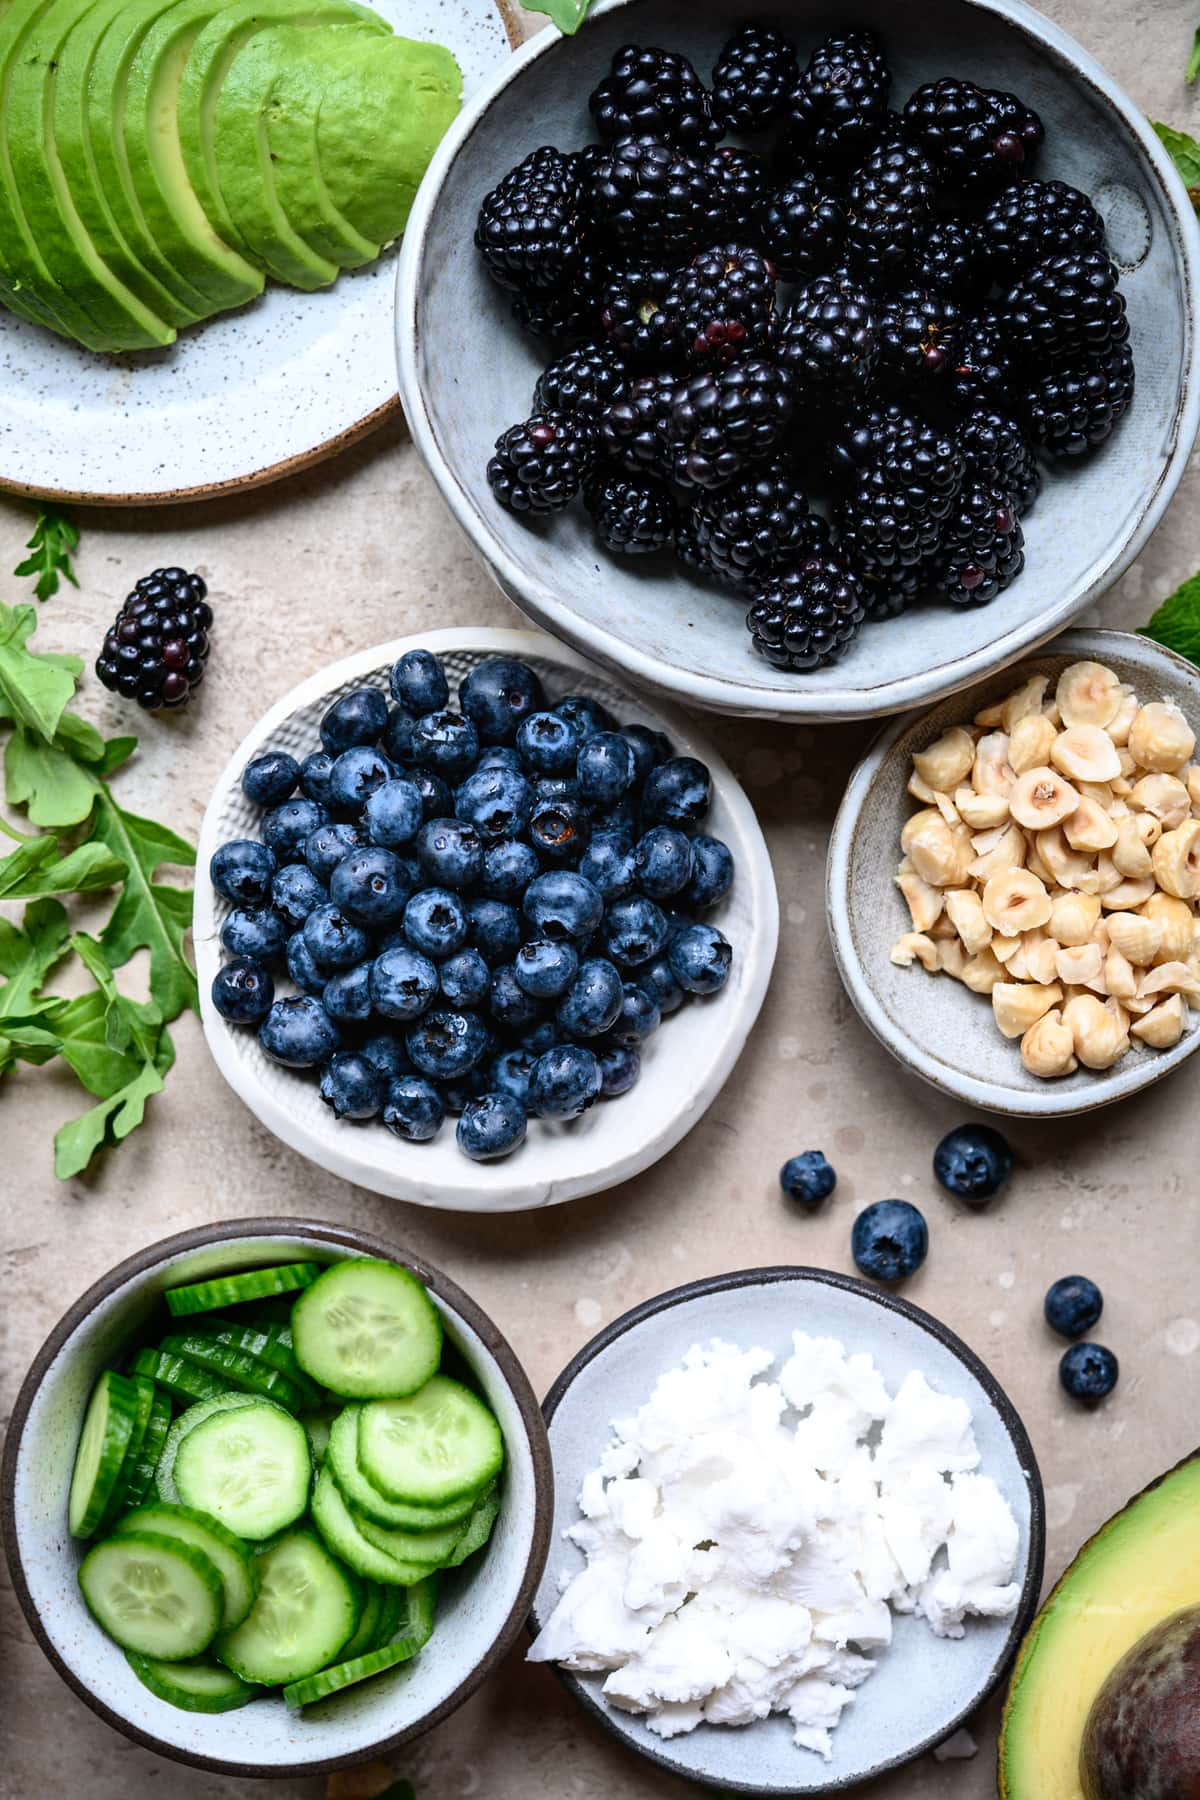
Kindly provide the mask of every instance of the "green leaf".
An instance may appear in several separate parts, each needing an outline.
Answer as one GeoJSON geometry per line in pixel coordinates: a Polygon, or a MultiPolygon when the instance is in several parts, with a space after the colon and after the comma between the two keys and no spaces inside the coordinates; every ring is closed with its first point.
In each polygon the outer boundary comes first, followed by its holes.
{"type": "Polygon", "coordinates": [[[104,744],[103,755],[97,772],[99,779],[106,779],[125,762],[137,747],[138,739],[131,736],[112,738],[104,744]]]}
{"type": "Polygon", "coordinates": [[[589,8],[590,0],[526,0],[527,9],[548,16],[565,35],[572,35],[577,31],[589,8]]]}
{"type": "Polygon", "coordinates": [[[197,978],[184,953],[183,941],[192,919],[192,893],[153,880],[161,864],[195,865],[195,849],[166,827],[122,810],[102,780],[87,844],[104,846],[125,864],[127,871],[120,899],[100,935],[100,943],[113,968],[124,964],[140,947],[150,950],[150,990],[167,1022],[188,1007],[198,1010],[197,978]]]}
{"type": "Polygon", "coordinates": [[[1141,633],[1200,666],[1200,572],[1184,581],[1178,589],[1161,604],[1141,633]]]}
{"type": "MultiPolygon", "coordinates": [[[[89,816],[96,796],[95,780],[88,766],[81,767],[69,750],[64,747],[61,727],[53,743],[47,743],[20,728],[14,729],[6,745],[4,761],[6,798],[10,805],[24,807],[32,823],[52,830],[79,825],[89,816]]],[[[64,714],[64,722],[74,715],[64,714]]]]}
{"type": "Polygon", "coordinates": [[[47,899],[27,905],[20,928],[7,919],[0,919],[0,973],[8,978],[0,989],[0,1019],[27,1013],[48,973],[68,951],[69,930],[65,910],[57,900],[47,899]]]}
{"type": "Polygon", "coordinates": [[[1153,128],[1172,158],[1187,188],[1194,207],[1200,212],[1200,144],[1187,133],[1157,121],[1152,121],[1153,128]]]}
{"type": "Polygon", "coordinates": [[[43,601],[58,591],[60,575],[78,587],[71,560],[71,554],[77,547],[79,539],[78,529],[69,517],[56,509],[47,508],[38,513],[33,533],[25,546],[33,553],[16,567],[14,574],[18,577],[36,576],[35,594],[38,600],[43,601]]]}
{"type": "Polygon", "coordinates": [[[83,670],[81,660],[31,652],[25,646],[38,621],[34,607],[27,605],[10,608],[0,602],[0,705],[9,719],[40,736],[47,743],[52,743],[64,710],[75,694],[75,676],[83,670]]]}
{"type": "Polygon", "coordinates": [[[164,1077],[175,1059],[169,1032],[164,1028],[160,1031],[155,1061],[141,1064],[128,1083],[102,1099],[83,1116],[61,1127],[55,1138],[55,1172],[58,1179],[65,1180],[81,1173],[88,1165],[95,1152],[107,1144],[118,1144],[143,1122],[147,1100],[162,1090],[164,1077]]]}
{"type": "Polygon", "coordinates": [[[1194,85],[1200,73],[1200,27],[1198,27],[1194,36],[1193,47],[1185,71],[1185,81],[1190,85],[1194,85]]]}
{"type": "Polygon", "coordinates": [[[118,885],[126,875],[127,864],[104,845],[87,842],[59,858],[57,839],[48,835],[30,840],[0,860],[0,900],[38,899],[46,895],[96,892],[118,885]]]}

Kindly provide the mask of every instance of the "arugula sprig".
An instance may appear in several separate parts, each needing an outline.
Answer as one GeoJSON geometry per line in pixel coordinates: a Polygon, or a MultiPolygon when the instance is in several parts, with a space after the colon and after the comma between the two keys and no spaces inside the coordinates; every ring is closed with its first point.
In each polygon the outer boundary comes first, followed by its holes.
{"type": "Polygon", "coordinates": [[[546,15],[565,35],[572,35],[577,31],[588,11],[591,0],[524,0],[528,10],[546,15]]]}
{"type": "Polygon", "coordinates": [[[175,1055],[167,1027],[184,1009],[197,1007],[196,977],[184,947],[191,914],[191,893],[156,879],[163,865],[192,866],[193,847],[169,828],[124,809],[109,782],[137,747],[135,737],[106,739],[71,708],[83,664],[76,658],[36,652],[28,647],[37,620],[33,607],[0,605],[0,731],[8,730],[4,751],[4,799],[41,830],[29,836],[0,821],[15,847],[0,857],[0,900],[28,902],[20,926],[0,917],[0,1075],[20,1061],[39,1065],[60,1056],[97,1104],[60,1130],[55,1141],[55,1172],[64,1179],[81,1172],[101,1146],[119,1142],[143,1120],[147,1100],[160,1090],[175,1055]],[[88,896],[109,891],[117,894],[109,916],[96,937],[72,930],[59,896],[88,896]],[[94,986],[72,1000],[44,991],[51,972],[69,956],[79,959],[94,986]],[[135,1003],[119,993],[115,972],[143,948],[149,952],[149,999],[135,1003]]]}
{"type": "Polygon", "coordinates": [[[1200,213],[1200,143],[1187,133],[1158,121],[1151,121],[1154,130],[1168,152],[1185,184],[1194,207],[1200,213]]]}
{"type": "Polygon", "coordinates": [[[1200,666],[1200,572],[1186,579],[1175,592],[1163,601],[1141,633],[1200,666]]]}
{"type": "Polygon", "coordinates": [[[1185,71],[1185,80],[1188,85],[1194,85],[1200,75],[1200,26],[1195,31],[1192,50],[1185,71]]]}
{"type": "Polygon", "coordinates": [[[38,511],[33,533],[25,547],[33,553],[13,570],[16,577],[36,576],[35,595],[40,602],[58,592],[61,576],[78,588],[71,558],[79,543],[79,532],[71,517],[57,509],[48,508],[38,511]]]}

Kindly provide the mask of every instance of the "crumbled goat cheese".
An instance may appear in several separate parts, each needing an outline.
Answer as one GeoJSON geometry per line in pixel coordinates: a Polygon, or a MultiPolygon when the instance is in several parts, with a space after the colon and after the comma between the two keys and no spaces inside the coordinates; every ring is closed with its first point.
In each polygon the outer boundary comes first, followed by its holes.
{"type": "Polygon", "coordinates": [[[744,1351],[720,1341],[690,1349],[680,1366],[661,1375],[642,1409],[614,1425],[615,1437],[581,1485],[579,1522],[565,1534],[585,1555],[586,1567],[572,1579],[528,1655],[582,1672],[605,1672],[603,1691],[610,1703],[640,1715],[664,1739],[691,1731],[702,1723],[743,1725],[779,1712],[789,1715],[796,1744],[829,1760],[834,1728],[875,1666],[868,1655],[890,1645],[894,1613],[918,1613],[938,1636],[962,1637],[968,1616],[1004,1617],[1018,1607],[1019,1528],[1003,1495],[983,1472],[966,1401],[936,1392],[916,1370],[891,1394],[869,1354],[847,1354],[840,1341],[798,1333],[775,1379],[764,1379],[776,1360],[763,1348],[744,1351]]]}

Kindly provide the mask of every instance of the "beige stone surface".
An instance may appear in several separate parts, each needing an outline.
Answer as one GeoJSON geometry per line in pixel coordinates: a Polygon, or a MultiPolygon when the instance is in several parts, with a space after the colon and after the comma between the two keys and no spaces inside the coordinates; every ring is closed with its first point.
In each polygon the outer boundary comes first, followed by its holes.
{"type": "MultiPolygon", "coordinates": [[[[638,1182],[543,1216],[455,1218],[387,1202],[321,1173],[280,1147],[223,1086],[192,1018],[177,1025],[178,1064],[142,1129],[84,1178],[58,1185],[51,1168],[51,1134],[79,1105],[79,1091],[52,1068],[9,1077],[3,1093],[0,1252],[4,1415],[30,1358],[67,1303],[113,1262],[162,1235],[201,1221],[284,1211],[363,1224],[435,1260],[473,1293],[512,1338],[540,1392],[595,1328],[640,1299],[695,1276],[762,1263],[795,1262],[849,1270],[849,1223],[862,1203],[893,1194],[915,1200],[930,1219],[932,1254],[906,1293],[962,1333],[1005,1384],[1032,1432],[1048,1491],[1051,1577],[1115,1505],[1196,1444],[1200,1395],[1196,1065],[1141,1099],[1086,1121],[1014,1130],[1018,1169],[1004,1202],[978,1216],[954,1206],[931,1182],[930,1151],[959,1111],[898,1068],[860,1026],[831,968],[822,918],[822,855],[838,797],[864,736],[854,729],[795,729],[720,721],[713,732],[758,807],[774,855],[784,919],[776,977],[758,1028],[731,1081],[688,1140],[638,1182]],[[1041,1296],[1052,1278],[1086,1271],[1107,1293],[1102,1336],[1120,1355],[1125,1373],[1115,1398],[1094,1416],[1069,1405],[1056,1387],[1057,1346],[1040,1321],[1041,1296]],[[775,1171],[790,1152],[823,1146],[840,1173],[835,1199],[818,1218],[799,1217],[780,1199],[775,1171]]],[[[159,563],[178,562],[206,573],[219,619],[211,679],[198,706],[181,717],[143,721],[88,682],[85,709],[105,730],[138,729],[143,747],[119,782],[129,803],[195,835],[213,778],[247,725],[272,699],[335,656],[405,632],[512,616],[468,552],[398,427],[291,485],[207,506],[81,515],[80,590],[66,589],[41,609],[38,646],[91,653],[131,580],[159,563]]],[[[397,1761],[424,1800],[682,1800],[691,1790],[627,1756],[582,1718],[551,1675],[514,1657],[464,1710],[397,1761]]],[[[15,1800],[82,1794],[89,1800],[222,1800],[260,1785],[182,1769],[129,1744],[91,1715],[51,1672],[7,1590],[0,1619],[0,1795],[15,1800]]],[[[1047,9],[1107,63],[1150,113],[1200,128],[1200,104],[1180,80],[1195,21],[1189,0],[1057,0],[1047,9]]],[[[1151,546],[1089,621],[1133,628],[1200,560],[1200,472],[1194,467],[1151,546]]],[[[994,1792],[995,1708],[976,1724],[981,1748],[974,1763],[922,1763],[865,1791],[874,1800],[981,1800],[994,1792]]],[[[26,508],[0,503],[0,569],[12,568],[30,522],[26,508]]],[[[286,1800],[318,1800],[323,1782],[274,1783],[286,1800]]]]}

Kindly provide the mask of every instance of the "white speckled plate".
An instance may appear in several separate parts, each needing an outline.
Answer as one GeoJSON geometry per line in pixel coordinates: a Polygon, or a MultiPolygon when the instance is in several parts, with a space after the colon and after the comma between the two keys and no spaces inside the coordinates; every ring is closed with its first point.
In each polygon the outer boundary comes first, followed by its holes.
{"type": "Polygon", "coordinates": [[[677,1365],[691,1346],[717,1337],[745,1349],[758,1346],[787,1355],[793,1330],[839,1338],[850,1352],[869,1352],[893,1392],[912,1368],[921,1370],[934,1388],[968,1401],[985,1472],[993,1477],[1012,1509],[1020,1528],[1020,1554],[1014,1578],[1023,1590],[1011,1619],[967,1621],[962,1641],[939,1639],[916,1617],[896,1617],[893,1645],[871,1655],[877,1665],[834,1732],[831,1762],[794,1746],[788,1721],[778,1716],[740,1728],[706,1726],[672,1740],[659,1739],[640,1719],[608,1704],[601,1693],[604,1675],[560,1672],[563,1682],[591,1715],[629,1747],[672,1772],[714,1788],[750,1795],[807,1796],[837,1793],[912,1760],[950,1736],[996,1687],[1037,1608],[1044,1557],[1044,1497],[1038,1467],[1022,1421],[991,1373],[965,1344],[936,1319],[895,1296],[839,1274],[803,1267],[777,1267],[733,1273],[695,1282],[647,1301],[600,1332],[567,1366],[543,1403],[555,1471],[554,1538],[530,1619],[534,1631],[549,1617],[564,1581],[584,1566],[584,1557],[562,1534],[578,1517],[579,1484],[610,1439],[611,1421],[635,1411],[648,1397],[658,1374],[677,1365]]]}
{"type": "MultiPolygon", "coordinates": [[[[343,274],[331,288],[310,294],[272,283],[258,300],[183,333],[171,348],[104,358],[0,310],[0,487],[24,494],[100,504],[165,503],[251,488],[306,468],[361,438],[399,409],[392,334],[397,245],[370,267],[343,274]]],[[[365,0],[402,35],[442,42],[455,54],[463,73],[465,99],[469,99],[519,42],[512,0],[365,0]]]]}

